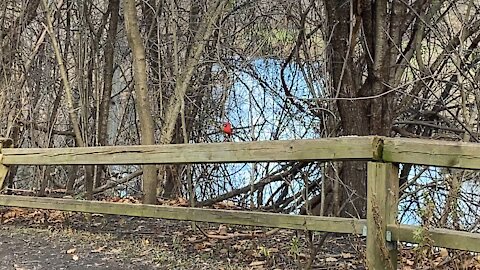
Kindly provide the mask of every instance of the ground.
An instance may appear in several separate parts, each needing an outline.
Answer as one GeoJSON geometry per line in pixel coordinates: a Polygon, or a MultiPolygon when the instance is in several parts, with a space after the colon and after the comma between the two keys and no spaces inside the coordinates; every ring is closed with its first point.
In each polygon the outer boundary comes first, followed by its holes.
{"type": "MultiPolygon", "coordinates": [[[[156,219],[97,215],[41,210],[29,210],[17,208],[4,208],[0,236],[0,256],[3,260],[0,269],[171,269],[300,269],[308,257],[309,252],[307,248],[304,233],[291,230],[281,230],[213,224],[175,221],[156,219]]],[[[363,254],[356,251],[363,246],[363,239],[349,236],[337,236],[328,238],[324,246],[329,249],[320,248],[313,265],[313,269],[362,269],[363,254]]],[[[316,235],[314,239],[318,239],[320,235],[316,235]]]]}
{"type": "MultiPolygon", "coordinates": [[[[30,270],[37,269],[222,269],[303,269],[311,254],[304,233],[292,230],[282,230],[213,224],[175,221],[157,219],[114,216],[14,208],[2,208],[0,236],[0,269],[30,270]]],[[[311,265],[313,269],[364,269],[364,238],[348,235],[329,235],[324,244],[320,246],[311,265]]],[[[462,257],[454,256],[446,250],[440,250],[431,264],[437,268],[414,267],[415,260],[412,252],[406,249],[402,251],[399,269],[480,269],[475,266],[480,258],[472,255],[462,257]],[[466,267],[451,268],[454,263],[460,267],[462,262],[466,267]]],[[[315,234],[314,239],[315,246],[320,242],[323,234],[315,234]]]]}

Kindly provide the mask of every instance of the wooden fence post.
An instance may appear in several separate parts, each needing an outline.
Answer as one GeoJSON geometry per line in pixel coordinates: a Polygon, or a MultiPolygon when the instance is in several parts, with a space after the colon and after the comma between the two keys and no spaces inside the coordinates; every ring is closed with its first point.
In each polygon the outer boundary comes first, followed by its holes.
{"type": "Polygon", "coordinates": [[[13,144],[12,140],[7,138],[4,138],[0,137],[0,192],[3,188],[4,182],[8,173],[8,167],[2,164],[4,163],[2,161],[3,157],[2,152],[2,148],[7,148],[12,146],[13,144]]]}
{"type": "Polygon", "coordinates": [[[395,243],[391,237],[391,233],[387,231],[387,224],[396,224],[398,204],[398,194],[399,190],[398,185],[398,167],[391,163],[368,162],[367,192],[367,241],[366,260],[368,269],[372,270],[382,269],[393,270],[397,270],[397,255],[398,251],[395,243]]]}

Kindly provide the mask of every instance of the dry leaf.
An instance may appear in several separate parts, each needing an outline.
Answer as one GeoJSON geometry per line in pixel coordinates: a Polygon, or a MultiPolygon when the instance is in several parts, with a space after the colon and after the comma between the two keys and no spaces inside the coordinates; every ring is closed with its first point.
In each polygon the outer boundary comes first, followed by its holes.
{"type": "Polygon", "coordinates": [[[410,266],[413,266],[414,265],[414,261],[412,260],[406,260],[406,264],[410,266]]]}
{"type": "Polygon", "coordinates": [[[76,248],[72,248],[66,251],[67,254],[71,254],[75,252],[76,250],[76,248]]]}
{"type": "Polygon", "coordinates": [[[335,262],[339,260],[333,257],[327,257],[325,260],[325,262],[335,262]]]}
{"type": "Polygon", "coordinates": [[[222,224],[222,225],[219,226],[217,233],[220,235],[227,235],[228,231],[228,230],[227,226],[222,224]]]}
{"type": "Polygon", "coordinates": [[[448,257],[449,254],[447,249],[443,248],[440,248],[440,252],[439,253],[442,258],[444,258],[448,257]]]}
{"type": "Polygon", "coordinates": [[[178,198],[178,203],[177,201],[178,206],[188,206],[189,204],[188,200],[187,200],[184,198],[178,198]]]}
{"type": "Polygon", "coordinates": [[[92,250],[91,249],[91,253],[98,253],[102,251],[107,247],[105,246],[103,246],[96,249],[92,250]]]}
{"type": "Polygon", "coordinates": [[[195,242],[197,239],[197,237],[193,236],[194,237],[189,237],[188,236],[187,241],[191,242],[195,242]]]}
{"type": "Polygon", "coordinates": [[[59,211],[53,211],[51,212],[50,212],[47,220],[51,223],[61,223],[65,221],[65,217],[63,212],[59,211]]]}
{"type": "Polygon", "coordinates": [[[123,250],[121,248],[113,248],[109,251],[114,254],[118,254],[123,250]]]}
{"type": "Polygon", "coordinates": [[[266,264],[265,263],[265,261],[254,261],[248,266],[258,266],[266,264]]]}

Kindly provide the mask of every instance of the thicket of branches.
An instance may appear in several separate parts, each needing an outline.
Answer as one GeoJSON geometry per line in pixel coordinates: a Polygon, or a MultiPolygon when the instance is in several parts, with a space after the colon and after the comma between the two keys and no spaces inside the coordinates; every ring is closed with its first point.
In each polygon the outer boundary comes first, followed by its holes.
{"type": "MultiPolygon", "coordinates": [[[[349,135],[377,135],[479,142],[479,80],[480,4],[479,0],[397,0],[353,1],[277,0],[207,1],[149,0],[137,1],[8,0],[0,2],[0,135],[14,139],[15,147],[70,147],[81,146],[220,142],[225,139],[219,128],[224,121],[230,121],[235,127],[234,141],[316,138],[349,135]]],[[[41,196],[54,189],[89,198],[97,194],[142,194],[143,189],[157,191],[144,194],[146,202],[155,202],[157,195],[166,198],[185,197],[199,205],[208,205],[228,199],[249,207],[275,211],[363,217],[365,213],[365,163],[306,163],[293,162],[228,165],[218,164],[164,166],[28,167],[10,168],[9,189],[32,189],[41,196]]],[[[404,184],[402,214],[409,220],[421,216],[418,211],[434,203],[434,216],[441,226],[454,226],[461,229],[479,230],[477,172],[422,167],[405,164],[401,166],[401,184],[404,184]]]]}

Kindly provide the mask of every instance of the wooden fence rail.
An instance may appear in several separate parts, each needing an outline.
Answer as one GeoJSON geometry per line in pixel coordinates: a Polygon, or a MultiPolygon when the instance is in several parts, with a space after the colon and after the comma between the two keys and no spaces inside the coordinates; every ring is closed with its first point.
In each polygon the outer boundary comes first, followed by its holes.
{"type": "MultiPolygon", "coordinates": [[[[19,196],[0,195],[0,205],[21,207],[122,215],[233,224],[340,233],[367,234],[367,254],[366,259],[369,269],[396,269],[397,255],[396,241],[403,241],[417,243],[421,241],[415,237],[416,232],[424,229],[420,227],[397,224],[396,215],[398,204],[398,163],[407,163],[473,169],[480,169],[480,144],[409,139],[386,138],[375,136],[367,137],[346,137],[326,139],[230,143],[192,144],[142,146],[123,146],[37,149],[11,148],[11,140],[0,138],[0,188],[10,165],[84,165],[203,163],[291,161],[361,160],[368,161],[367,219],[288,215],[272,213],[163,206],[130,204],[19,196]]],[[[480,234],[442,229],[430,229],[427,233],[435,246],[480,252],[480,234]]]]}
{"type": "MultiPolygon", "coordinates": [[[[480,252],[480,233],[475,233],[437,228],[426,230],[425,232],[433,242],[435,246],[469,251],[480,252]]],[[[387,224],[387,230],[391,232],[392,236],[391,237],[393,241],[401,241],[413,243],[417,243],[421,242],[414,236],[419,232],[425,229],[421,227],[401,224],[387,224]]]]}
{"type": "Polygon", "coordinates": [[[185,144],[138,146],[111,146],[67,148],[28,148],[2,149],[3,158],[2,163],[6,165],[97,165],[101,164],[110,165],[133,164],[160,164],[191,163],[224,163],[282,161],[302,160],[306,161],[313,160],[370,160],[380,157],[380,149],[381,141],[379,137],[353,137],[334,138],[310,140],[260,141],[252,142],[216,143],[185,144]]]}
{"type": "Polygon", "coordinates": [[[413,139],[383,138],[381,160],[385,162],[415,164],[457,168],[468,169],[480,169],[480,144],[476,143],[471,143],[447,141],[413,139]]]}
{"type": "Polygon", "coordinates": [[[364,226],[366,225],[365,220],[349,218],[309,216],[304,216],[274,213],[230,210],[167,206],[119,203],[67,199],[45,198],[21,196],[0,195],[0,205],[30,208],[57,210],[79,212],[109,214],[130,216],[159,218],[177,220],[219,223],[291,229],[317,231],[326,231],[340,233],[361,234],[364,226]]]}

